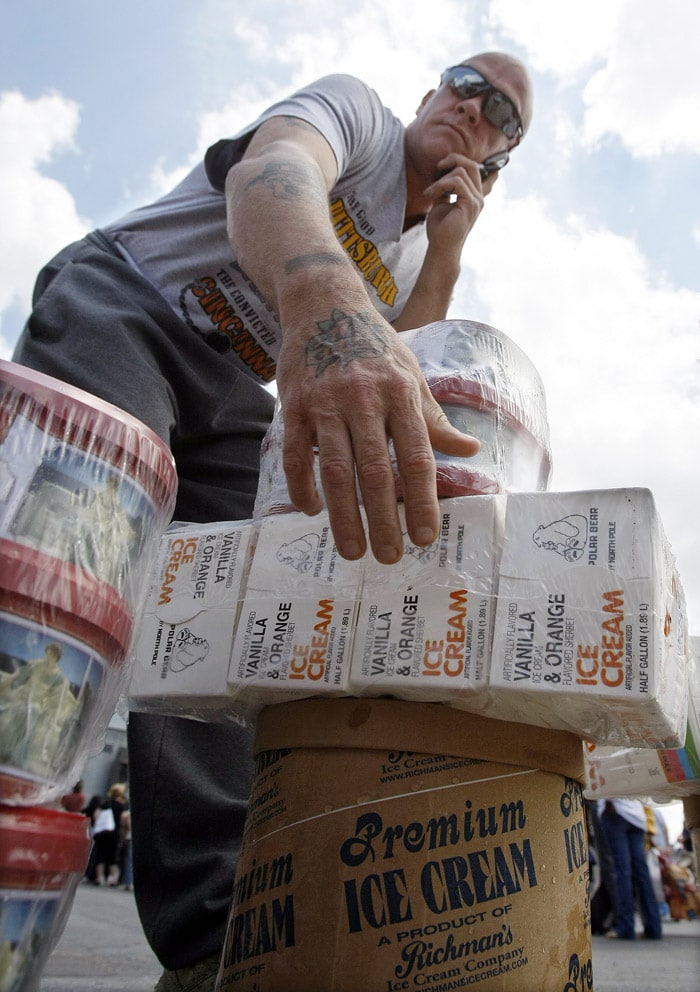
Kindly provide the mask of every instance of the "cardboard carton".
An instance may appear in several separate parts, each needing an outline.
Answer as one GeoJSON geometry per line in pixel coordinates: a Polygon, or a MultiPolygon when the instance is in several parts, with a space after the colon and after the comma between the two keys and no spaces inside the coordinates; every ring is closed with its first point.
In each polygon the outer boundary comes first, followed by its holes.
{"type": "Polygon", "coordinates": [[[128,694],[130,707],[135,710],[185,716],[212,718],[215,712],[229,707],[227,680],[232,639],[240,606],[240,598],[257,527],[250,522],[221,522],[209,524],[174,524],[167,530],[160,544],[158,560],[141,625],[134,643],[134,663],[128,694]]]}
{"type": "Polygon", "coordinates": [[[509,495],[501,560],[487,713],[506,719],[573,731],[599,744],[677,748],[683,741],[687,711],[687,627],[683,592],[651,493],[643,488],[614,490],[509,495]]]}
{"type": "Polygon", "coordinates": [[[579,779],[583,770],[580,741],[573,735],[492,721],[435,704],[375,699],[312,700],[264,708],[258,721],[255,775],[217,987],[245,992],[366,992],[467,987],[476,982],[487,992],[540,992],[544,989],[564,989],[578,977],[591,975],[587,840],[579,779]],[[539,770],[541,756],[551,770],[539,770]]]}
{"type": "Polygon", "coordinates": [[[262,522],[246,588],[230,660],[229,687],[235,697],[253,705],[313,695],[338,695],[346,692],[350,658],[363,566],[362,562],[349,562],[340,557],[333,541],[326,511],[314,517],[293,513],[267,517],[262,522]]]}
{"type": "MultiPolygon", "coordinates": [[[[441,518],[439,539],[428,548],[417,548],[407,539],[403,559],[395,565],[385,567],[368,557],[365,565],[349,685],[354,695],[387,695],[400,698],[457,703],[463,696],[474,697],[478,690],[485,687],[493,624],[495,581],[505,508],[505,496],[474,496],[466,498],[443,499],[440,503],[441,518]]],[[[401,521],[406,519],[400,506],[401,521]]]]}

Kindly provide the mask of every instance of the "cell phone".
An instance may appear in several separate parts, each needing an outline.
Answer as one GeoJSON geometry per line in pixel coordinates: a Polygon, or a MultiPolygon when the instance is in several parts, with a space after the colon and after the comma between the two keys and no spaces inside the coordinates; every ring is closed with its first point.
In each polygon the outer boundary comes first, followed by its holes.
{"type": "Polygon", "coordinates": [[[479,165],[479,169],[482,180],[486,178],[492,172],[498,171],[504,167],[509,160],[509,152],[505,150],[488,157],[479,165]]]}

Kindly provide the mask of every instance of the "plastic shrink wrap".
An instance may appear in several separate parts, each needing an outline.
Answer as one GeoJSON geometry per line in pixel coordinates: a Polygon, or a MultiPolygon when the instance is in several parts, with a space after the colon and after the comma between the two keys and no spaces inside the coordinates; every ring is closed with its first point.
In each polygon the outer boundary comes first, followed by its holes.
{"type": "MultiPolygon", "coordinates": [[[[355,563],[338,557],[325,511],[311,518],[299,513],[275,514],[256,523],[221,525],[223,534],[237,527],[252,527],[250,564],[241,556],[235,582],[240,598],[219,602],[213,583],[207,600],[197,601],[198,556],[178,578],[188,590],[189,605],[178,614],[207,650],[193,666],[161,658],[178,646],[175,618],[164,626],[148,617],[166,618],[174,603],[161,603],[165,573],[162,569],[146,610],[147,636],[133,670],[142,688],[132,690],[131,707],[215,720],[251,720],[263,705],[314,696],[382,696],[444,703],[497,719],[572,732],[597,744],[643,747],[678,747],[684,739],[687,715],[687,625],[683,592],[648,489],[443,498],[440,536],[430,548],[416,548],[407,540],[401,562],[382,567],[369,555],[355,563]],[[150,680],[150,699],[143,689],[144,670],[150,680]]],[[[187,541],[187,524],[165,536],[160,562],[172,561],[172,540],[187,541]]],[[[195,658],[197,650],[185,647],[186,659],[195,658]]],[[[191,525],[193,540],[201,525],[191,525]]]]}
{"type": "Polygon", "coordinates": [[[90,847],[87,819],[83,815],[45,808],[27,808],[0,805],[0,988],[5,992],[37,992],[44,965],[63,930],[74,899],[75,890],[84,874],[90,847]]]}
{"type": "MultiPolygon", "coordinates": [[[[184,574],[169,542],[187,540],[185,531],[166,536],[136,659],[130,706],[206,719],[251,720],[263,705],[313,696],[380,696],[445,703],[503,720],[569,731],[601,745],[676,747],[683,741],[687,709],[686,624],[684,595],[651,493],[643,489],[550,493],[551,458],[544,389],[539,375],[526,355],[499,330],[473,321],[449,320],[404,333],[434,396],[454,423],[482,438],[482,451],[472,459],[447,459],[436,453],[441,515],[439,539],[429,548],[414,547],[406,535],[402,560],[393,566],[379,565],[370,555],[351,563],[338,557],[325,511],[312,518],[292,510],[282,465],[284,423],[279,407],[263,444],[260,482],[252,521],[217,526],[251,528],[250,557],[241,556],[227,601],[199,574],[196,553],[184,574]],[[177,617],[162,596],[170,581],[190,586],[189,605],[177,617]],[[182,643],[182,636],[195,636],[202,651],[182,643]]],[[[402,522],[401,482],[395,475],[402,522]]],[[[202,530],[191,529],[192,539],[201,540],[202,530]]]]}
{"type": "Polygon", "coordinates": [[[486,715],[570,731],[599,744],[647,747],[677,747],[683,742],[687,712],[688,649],[685,596],[651,491],[639,488],[558,493],[514,494],[508,496],[503,548],[499,564],[498,593],[486,715]]]}
{"type": "Polygon", "coordinates": [[[9,362],[0,362],[0,802],[30,806],[55,801],[72,786],[90,752],[99,744],[119,698],[128,684],[131,639],[144,602],[151,566],[174,505],[176,486],[175,465],[167,448],[145,425],[113,406],[57,380],[9,362]]]}
{"type": "Polygon", "coordinates": [[[700,796],[700,637],[690,637],[690,685],[687,730],[683,746],[676,749],[622,748],[588,745],[584,748],[587,783],[585,793],[586,797],[603,799],[621,797],[649,799],[661,803],[692,796],[700,796]]]}
{"type": "MultiPolygon", "coordinates": [[[[445,497],[472,494],[490,494],[519,491],[539,491],[547,489],[552,472],[551,453],[544,387],[539,374],[526,354],[502,332],[486,324],[465,320],[446,320],[401,333],[401,339],[415,354],[433,395],[453,425],[481,440],[480,453],[470,458],[449,457],[435,452],[438,496],[445,497]]],[[[255,518],[292,511],[282,464],[284,424],[280,403],[262,445],[260,478],[254,512],[255,518]]],[[[396,472],[397,495],[401,497],[401,480],[396,472]]],[[[321,492],[320,479],[316,463],[317,488],[321,492]]]]}
{"type": "Polygon", "coordinates": [[[465,320],[444,320],[402,333],[402,339],[415,354],[432,394],[454,427],[480,438],[481,450],[469,459],[452,458],[436,451],[438,496],[445,497],[467,494],[481,494],[547,490],[551,477],[552,463],[545,391],[540,375],[527,355],[506,334],[486,324],[465,320]]]}

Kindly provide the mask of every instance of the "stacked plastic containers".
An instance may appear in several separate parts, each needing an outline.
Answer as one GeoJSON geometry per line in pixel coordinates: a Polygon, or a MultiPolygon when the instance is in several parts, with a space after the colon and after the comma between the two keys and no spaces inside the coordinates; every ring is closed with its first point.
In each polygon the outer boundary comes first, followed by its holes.
{"type": "MultiPolygon", "coordinates": [[[[534,365],[525,353],[501,331],[483,323],[457,319],[436,322],[401,334],[401,338],[415,354],[431,391],[453,426],[480,439],[482,449],[471,458],[454,458],[435,451],[438,496],[445,497],[548,490],[552,472],[551,452],[544,385],[534,365]]],[[[283,417],[278,403],[273,422],[264,440],[261,455],[261,473],[254,515],[259,517],[292,511],[282,465],[283,417]]],[[[397,496],[401,496],[401,480],[396,472],[397,496]]]]}
{"type": "Polygon", "coordinates": [[[416,355],[432,394],[440,405],[451,424],[463,432],[478,437],[482,445],[478,454],[468,459],[459,459],[436,453],[438,493],[440,497],[547,490],[552,470],[545,390],[538,372],[526,354],[502,332],[486,324],[465,320],[445,320],[403,333],[402,338],[416,355]]]}
{"type": "Polygon", "coordinates": [[[98,746],[128,680],[131,639],[143,609],[150,570],[174,506],[177,483],[173,459],[164,443],[142,423],[110,404],[52,378],[12,363],[0,361],[0,852],[0,992],[33,989],[58,934],[87,861],[89,846],[86,818],[53,808],[79,777],[87,757],[98,746]]]}

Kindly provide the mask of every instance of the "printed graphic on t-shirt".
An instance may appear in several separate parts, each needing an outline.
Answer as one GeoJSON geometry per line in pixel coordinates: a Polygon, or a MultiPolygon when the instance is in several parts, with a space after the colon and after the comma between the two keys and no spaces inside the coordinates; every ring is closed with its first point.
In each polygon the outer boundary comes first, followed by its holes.
{"type": "MultiPolygon", "coordinates": [[[[234,260],[211,272],[206,272],[181,287],[178,300],[179,311],[187,325],[198,334],[216,351],[222,354],[233,352],[252,373],[265,382],[274,381],[282,331],[277,316],[245,273],[234,260]]],[[[391,319],[387,311],[395,305],[398,293],[397,284],[372,237],[376,231],[355,196],[350,194],[345,202],[340,196],[330,203],[330,217],[337,239],[364,279],[376,292],[377,305],[391,319]]]]}
{"type": "Polygon", "coordinates": [[[221,353],[232,351],[257,376],[265,382],[274,380],[276,372],[276,358],[279,351],[279,324],[273,311],[254,291],[253,285],[244,275],[238,266],[232,265],[236,270],[237,284],[226,266],[213,274],[205,275],[181,288],[179,301],[181,313],[186,323],[201,335],[213,349],[221,353]],[[240,286],[241,278],[250,284],[251,292],[247,295],[240,286]],[[264,318],[258,311],[265,309],[264,318]]]}
{"type": "Polygon", "coordinates": [[[398,289],[392,274],[384,264],[376,246],[369,238],[364,236],[366,227],[373,230],[361,216],[361,207],[356,214],[357,222],[350,214],[342,198],[337,198],[330,203],[331,219],[338,241],[357,267],[365,280],[373,286],[381,302],[388,306],[393,306],[397,295],[398,289]]]}

